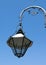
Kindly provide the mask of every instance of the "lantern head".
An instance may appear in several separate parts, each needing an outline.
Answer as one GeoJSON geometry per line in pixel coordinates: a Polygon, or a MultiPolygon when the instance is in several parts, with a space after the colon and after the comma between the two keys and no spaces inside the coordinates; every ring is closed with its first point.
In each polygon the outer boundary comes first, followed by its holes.
{"type": "Polygon", "coordinates": [[[12,51],[13,51],[14,55],[20,58],[20,57],[24,56],[24,55],[29,47],[32,45],[32,41],[31,41],[27,38],[25,36],[22,30],[23,29],[19,29],[17,33],[15,34],[17,35],[10,36],[10,37],[7,42],[8,46],[11,47],[12,51]]]}

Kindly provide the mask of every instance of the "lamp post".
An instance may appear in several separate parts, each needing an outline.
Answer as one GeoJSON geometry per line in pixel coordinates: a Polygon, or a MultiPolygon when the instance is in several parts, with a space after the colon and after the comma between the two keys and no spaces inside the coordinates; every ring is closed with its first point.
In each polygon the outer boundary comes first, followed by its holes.
{"type": "MultiPolygon", "coordinates": [[[[17,31],[15,35],[9,37],[8,41],[7,39],[7,44],[8,44],[10,48],[11,46],[12,52],[13,50],[14,55],[20,58],[20,57],[24,56],[24,55],[29,47],[31,47],[33,42],[26,37],[23,31],[22,26],[22,20],[24,12],[28,11],[30,13],[33,15],[35,15],[39,13],[37,12],[32,12],[29,10],[33,9],[37,9],[42,11],[44,15],[45,19],[46,17],[46,13],[45,9],[41,8],[43,7],[37,6],[30,6],[28,7],[23,10],[22,11],[20,14],[20,21],[19,25],[20,27],[18,31],[17,31]]],[[[45,28],[46,26],[46,21],[45,23],[45,28]]]]}
{"type": "Polygon", "coordinates": [[[46,10],[43,8],[39,6],[30,6],[22,10],[22,12],[20,14],[20,22],[22,23],[23,14],[27,11],[29,14],[36,15],[41,11],[43,13],[45,21],[44,20],[45,29],[46,27],[46,10]],[[39,11],[31,11],[33,8],[33,10],[37,9],[39,11]]]}

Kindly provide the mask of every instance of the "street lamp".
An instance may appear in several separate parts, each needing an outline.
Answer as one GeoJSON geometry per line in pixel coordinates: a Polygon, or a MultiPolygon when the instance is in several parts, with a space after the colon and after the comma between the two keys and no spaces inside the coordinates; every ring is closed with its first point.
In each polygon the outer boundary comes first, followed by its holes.
{"type": "MultiPolygon", "coordinates": [[[[22,11],[20,15],[20,21],[19,25],[20,27],[18,31],[17,31],[15,35],[9,37],[8,41],[7,39],[7,43],[9,46],[9,48],[10,46],[15,56],[17,56],[19,58],[23,56],[24,56],[24,55],[29,47],[31,47],[33,42],[26,37],[23,31],[22,26],[22,20],[24,12],[28,11],[30,13],[34,15],[38,14],[38,12],[30,12],[30,10],[31,8],[41,10],[46,18],[46,13],[45,9],[41,8],[43,7],[37,6],[32,6],[28,7],[23,10],[22,11]]],[[[46,23],[46,22],[45,21],[45,23],[46,23]]],[[[45,27],[46,27],[46,26],[45,25],[45,27]]]]}
{"type": "Polygon", "coordinates": [[[16,35],[11,36],[8,40],[7,42],[9,46],[10,46],[15,56],[19,57],[20,59],[20,57],[24,56],[24,55],[26,52],[29,46],[30,47],[32,45],[32,41],[27,38],[24,34],[21,28],[20,28],[16,34],[16,35]]]}

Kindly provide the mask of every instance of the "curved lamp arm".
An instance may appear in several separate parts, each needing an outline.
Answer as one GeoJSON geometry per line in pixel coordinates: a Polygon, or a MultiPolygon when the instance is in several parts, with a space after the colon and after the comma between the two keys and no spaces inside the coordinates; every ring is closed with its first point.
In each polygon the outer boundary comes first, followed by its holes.
{"type": "Polygon", "coordinates": [[[46,10],[43,8],[39,6],[30,6],[22,10],[22,12],[20,14],[20,23],[22,23],[22,20],[24,12],[25,12],[32,8],[35,9],[35,8],[42,11],[44,15],[45,19],[45,29],[46,27],[46,10]]]}

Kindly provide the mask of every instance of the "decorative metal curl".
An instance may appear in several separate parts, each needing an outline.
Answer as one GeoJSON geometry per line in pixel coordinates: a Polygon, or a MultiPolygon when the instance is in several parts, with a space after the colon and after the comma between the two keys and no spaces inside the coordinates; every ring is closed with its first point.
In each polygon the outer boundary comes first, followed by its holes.
{"type": "MultiPolygon", "coordinates": [[[[22,20],[24,12],[28,11],[30,15],[30,10],[28,9],[37,9],[43,13],[45,18],[45,29],[46,27],[46,10],[43,8],[39,6],[30,6],[22,10],[22,12],[20,14],[20,21],[22,24],[22,20]]],[[[31,12],[31,14],[35,15],[39,13],[37,12],[31,12]]]]}

